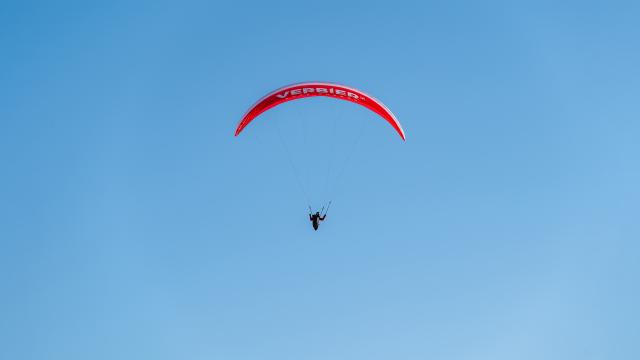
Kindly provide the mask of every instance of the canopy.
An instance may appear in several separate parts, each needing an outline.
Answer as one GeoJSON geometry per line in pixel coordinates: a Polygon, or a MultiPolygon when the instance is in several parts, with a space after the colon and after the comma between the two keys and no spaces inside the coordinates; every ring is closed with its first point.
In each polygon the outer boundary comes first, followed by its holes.
{"type": "Polygon", "coordinates": [[[271,92],[259,100],[248,110],[239,123],[235,132],[235,136],[238,136],[248,124],[261,114],[269,109],[286,102],[307,97],[324,96],[349,101],[365,107],[376,113],[392,125],[402,139],[405,140],[405,135],[401,125],[394,115],[383,103],[369,95],[359,90],[342,85],[324,82],[306,82],[288,85],[271,92]]]}

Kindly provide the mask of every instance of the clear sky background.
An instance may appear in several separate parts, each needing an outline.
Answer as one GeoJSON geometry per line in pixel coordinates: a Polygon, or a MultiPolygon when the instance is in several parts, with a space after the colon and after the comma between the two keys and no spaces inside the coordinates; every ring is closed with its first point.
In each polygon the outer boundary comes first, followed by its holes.
{"type": "Polygon", "coordinates": [[[640,359],[640,220],[640,5],[634,1],[481,1],[404,2],[296,1],[292,2],[132,1],[8,1],[0,9],[0,359],[374,360],[379,359],[640,359]],[[270,110],[234,139],[235,125],[249,105],[269,91],[285,84],[310,80],[334,81],[357,87],[384,101],[402,122],[408,137],[404,144],[386,122],[356,105],[329,99],[306,99],[270,110]],[[314,208],[333,198],[330,214],[317,233],[308,225],[306,191],[314,208]],[[297,183],[280,136],[302,175],[297,183]]]}

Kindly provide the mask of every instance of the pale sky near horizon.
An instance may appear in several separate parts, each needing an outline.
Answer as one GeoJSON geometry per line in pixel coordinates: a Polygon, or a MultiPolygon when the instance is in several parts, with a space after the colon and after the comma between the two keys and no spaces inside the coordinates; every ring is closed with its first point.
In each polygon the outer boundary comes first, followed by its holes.
{"type": "Polygon", "coordinates": [[[632,1],[220,2],[218,1],[5,2],[0,7],[0,322],[0,359],[219,359],[223,360],[530,359],[639,359],[640,288],[640,100],[640,4],[632,1]],[[384,120],[353,104],[329,99],[304,99],[269,110],[235,139],[235,125],[247,108],[266,93],[285,84],[313,80],[338,82],[366,91],[387,104],[402,123],[408,139],[404,143],[384,120]],[[314,233],[307,220],[307,204],[318,207],[333,199],[327,221],[314,233]],[[296,180],[288,154],[300,176],[296,180]]]}

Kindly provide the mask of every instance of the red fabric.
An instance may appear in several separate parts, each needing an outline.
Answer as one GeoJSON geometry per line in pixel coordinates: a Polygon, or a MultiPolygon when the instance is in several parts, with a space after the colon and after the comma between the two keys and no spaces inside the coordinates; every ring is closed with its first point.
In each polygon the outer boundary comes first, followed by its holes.
{"type": "Polygon", "coordinates": [[[285,102],[307,97],[320,96],[331,97],[352,102],[364,106],[382,117],[390,123],[398,133],[403,140],[405,140],[405,135],[400,123],[393,114],[383,103],[363,92],[359,90],[342,85],[330,83],[316,82],[308,82],[289,85],[276,90],[266,95],[250,108],[239,123],[235,132],[235,136],[238,136],[248,124],[261,114],[269,109],[285,102]]]}

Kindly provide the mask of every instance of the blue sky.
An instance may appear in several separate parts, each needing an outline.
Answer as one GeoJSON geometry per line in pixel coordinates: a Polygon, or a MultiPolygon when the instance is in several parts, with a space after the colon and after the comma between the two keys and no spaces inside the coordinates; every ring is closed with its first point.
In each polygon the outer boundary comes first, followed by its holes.
{"type": "Polygon", "coordinates": [[[5,2],[0,13],[0,289],[0,357],[8,359],[391,359],[637,359],[639,311],[640,115],[640,5],[630,1],[282,2],[23,2],[5,2]],[[250,104],[275,87],[306,80],[334,81],[359,88],[386,102],[403,124],[408,140],[404,144],[385,121],[354,105],[329,99],[306,99],[270,110],[234,139],[235,125],[250,104]],[[305,190],[313,207],[334,199],[328,218],[317,233],[307,224],[305,190]],[[300,190],[279,135],[301,174],[300,190]]]}

